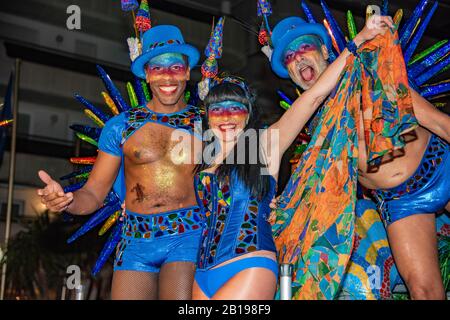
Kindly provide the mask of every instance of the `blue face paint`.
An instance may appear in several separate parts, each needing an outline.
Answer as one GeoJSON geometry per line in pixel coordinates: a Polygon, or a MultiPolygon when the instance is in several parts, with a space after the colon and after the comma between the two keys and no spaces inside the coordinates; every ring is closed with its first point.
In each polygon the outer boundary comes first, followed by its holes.
{"type": "Polygon", "coordinates": [[[285,50],[283,55],[284,57],[284,62],[286,66],[294,60],[296,55],[319,50],[322,45],[321,39],[314,35],[305,35],[299,37],[290,43],[285,50]]]}
{"type": "Polygon", "coordinates": [[[150,77],[149,81],[153,82],[159,80],[163,76],[168,76],[172,77],[176,80],[184,80],[186,74],[187,66],[182,54],[176,53],[167,53],[155,57],[148,62],[147,68],[150,77]]]}
{"type": "Polygon", "coordinates": [[[247,106],[242,103],[235,101],[224,101],[217,103],[213,104],[208,107],[208,112],[209,116],[215,117],[219,117],[227,115],[230,116],[247,116],[248,114],[248,110],[247,106]]]}
{"type": "Polygon", "coordinates": [[[150,66],[154,66],[169,67],[174,64],[181,64],[186,67],[186,63],[184,59],[182,54],[178,53],[167,53],[165,54],[159,55],[151,59],[148,64],[150,66]]]}

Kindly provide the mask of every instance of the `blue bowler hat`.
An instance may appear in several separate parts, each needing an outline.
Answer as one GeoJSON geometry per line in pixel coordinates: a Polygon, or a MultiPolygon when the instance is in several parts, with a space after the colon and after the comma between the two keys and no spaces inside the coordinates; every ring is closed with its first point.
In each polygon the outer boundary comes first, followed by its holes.
{"type": "Polygon", "coordinates": [[[289,78],[288,70],[284,64],[284,59],[283,55],[288,45],[297,38],[304,35],[315,35],[319,37],[329,50],[331,50],[331,40],[326,29],[323,25],[315,23],[309,23],[298,17],[288,17],[278,23],[273,30],[271,37],[274,49],[271,59],[271,66],[273,71],[281,78],[289,78]]]}
{"type": "Polygon", "coordinates": [[[145,79],[145,73],[144,66],[154,57],[167,53],[180,53],[188,57],[189,66],[191,69],[195,67],[199,60],[200,54],[196,48],[188,44],[186,44],[179,28],[172,25],[159,25],[153,27],[144,33],[142,40],[142,54],[134,60],[131,66],[131,70],[137,77],[145,79]]]}

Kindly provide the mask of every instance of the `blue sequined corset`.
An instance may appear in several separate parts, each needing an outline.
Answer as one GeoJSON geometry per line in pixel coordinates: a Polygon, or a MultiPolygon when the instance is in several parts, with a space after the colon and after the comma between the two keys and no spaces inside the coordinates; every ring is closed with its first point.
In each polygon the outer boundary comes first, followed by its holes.
{"type": "Polygon", "coordinates": [[[271,184],[269,193],[260,201],[253,197],[243,183],[233,175],[231,183],[219,183],[216,174],[202,172],[195,176],[195,184],[197,200],[206,217],[201,243],[198,262],[198,269],[209,269],[225,261],[241,255],[259,250],[265,250],[277,252],[272,235],[271,227],[268,221],[271,209],[269,205],[275,193],[276,181],[271,177],[271,184]]]}

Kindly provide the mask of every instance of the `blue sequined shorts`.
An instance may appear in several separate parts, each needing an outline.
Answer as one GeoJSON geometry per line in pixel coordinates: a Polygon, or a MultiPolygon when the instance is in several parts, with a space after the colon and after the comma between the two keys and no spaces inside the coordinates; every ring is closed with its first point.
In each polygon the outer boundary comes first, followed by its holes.
{"type": "Polygon", "coordinates": [[[376,201],[385,225],[388,225],[398,220],[415,214],[436,213],[442,211],[450,200],[450,149],[449,144],[444,141],[439,137],[432,135],[422,160],[416,171],[410,178],[400,185],[394,188],[382,190],[374,190],[372,193],[376,201]]]}
{"type": "Polygon", "coordinates": [[[114,270],[125,270],[149,272],[159,272],[162,265],[172,262],[189,262],[196,263],[198,255],[204,218],[199,206],[192,207],[156,214],[150,214],[144,215],[135,213],[128,211],[124,214],[124,225],[122,231],[122,238],[117,247],[116,256],[114,264],[114,270]]]}

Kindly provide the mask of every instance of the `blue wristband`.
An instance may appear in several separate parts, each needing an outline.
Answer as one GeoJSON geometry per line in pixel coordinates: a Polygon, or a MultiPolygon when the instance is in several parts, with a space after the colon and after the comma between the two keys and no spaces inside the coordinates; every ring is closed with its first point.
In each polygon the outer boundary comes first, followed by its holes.
{"type": "Polygon", "coordinates": [[[352,40],[351,40],[347,42],[346,46],[349,51],[355,56],[358,56],[357,49],[357,47],[354,41],[352,40]]]}

